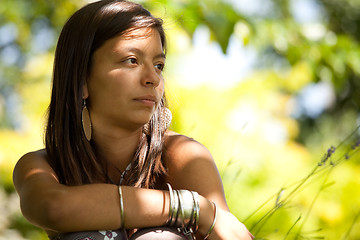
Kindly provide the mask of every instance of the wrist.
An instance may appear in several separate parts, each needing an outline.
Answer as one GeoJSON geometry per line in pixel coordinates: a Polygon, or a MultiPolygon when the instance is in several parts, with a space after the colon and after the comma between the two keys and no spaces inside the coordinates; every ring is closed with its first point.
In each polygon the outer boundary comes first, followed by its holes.
{"type": "Polygon", "coordinates": [[[205,198],[204,197],[200,197],[200,212],[199,227],[198,232],[203,236],[207,235],[207,234],[213,223],[214,219],[214,213],[215,209],[214,208],[214,204],[205,198]]]}

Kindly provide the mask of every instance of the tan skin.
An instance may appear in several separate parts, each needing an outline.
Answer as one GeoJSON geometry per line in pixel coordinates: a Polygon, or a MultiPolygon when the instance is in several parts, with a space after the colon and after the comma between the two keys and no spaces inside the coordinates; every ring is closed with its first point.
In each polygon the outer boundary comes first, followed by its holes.
{"type": "MultiPolygon", "coordinates": [[[[111,163],[109,169],[110,177],[117,182],[120,176],[117,168],[123,171],[131,160],[137,146],[142,127],[151,118],[164,92],[164,83],[162,72],[165,61],[159,33],[152,29],[141,29],[131,33],[139,36],[135,38],[116,37],[109,40],[94,53],[93,66],[90,77],[84,87],[84,97],[89,103],[93,135],[92,139],[99,150],[100,157],[111,163]]],[[[78,186],[67,186],[60,184],[55,173],[48,163],[45,149],[23,155],[14,169],[14,185],[20,197],[22,212],[29,221],[42,228],[51,236],[59,232],[68,232],[107,229],[117,229],[121,226],[118,190],[116,185],[100,183],[78,186]]],[[[249,240],[253,238],[244,225],[237,220],[229,211],[225,198],[222,183],[212,156],[204,146],[189,138],[167,131],[163,156],[167,163],[169,176],[167,180],[175,189],[186,189],[196,191],[200,194],[200,212],[199,235],[204,235],[212,223],[214,211],[211,201],[216,202],[218,207],[218,217],[214,230],[210,236],[210,240],[227,239],[249,240]]],[[[129,229],[164,225],[168,217],[169,195],[167,191],[144,189],[122,186],[124,201],[125,227],[129,229]]]]}

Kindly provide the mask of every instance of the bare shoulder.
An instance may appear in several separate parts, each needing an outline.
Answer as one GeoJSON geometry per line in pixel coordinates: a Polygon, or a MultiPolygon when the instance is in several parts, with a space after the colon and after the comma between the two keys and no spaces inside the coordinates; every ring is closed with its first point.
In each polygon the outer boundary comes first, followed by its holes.
{"type": "Polygon", "coordinates": [[[191,161],[197,159],[201,159],[209,161],[214,161],[210,153],[206,147],[197,141],[192,138],[173,132],[169,132],[166,137],[165,144],[165,156],[168,161],[180,164],[186,163],[187,161],[191,161]]]}
{"type": "Polygon", "coordinates": [[[40,149],[35,151],[29,152],[23,155],[19,160],[19,162],[25,161],[38,160],[46,160],[46,150],[44,149],[40,149]]]}
{"type": "Polygon", "coordinates": [[[168,171],[169,181],[176,186],[181,187],[190,187],[189,182],[186,182],[186,179],[192,179],[192,184],[198,180],[202,180],[196,178],[203,178],[207,174],[213,175],[217,175],[217,169],[214,161],[212,156],[206,147],[197,141],[189,137],[182,135],[174,133],[169,133],[165,141],[164,156],[167,165],[168,171]],[[182,186],[178,186],[178,184],[183,184],[182,186]]]}
{"type": "Polygon", "coordinates": [[[28,168],[33,169],[39,167],[50,167],[47,161],[47,156],[46,151],[45,149],[41,149],[39,150],[27,153],[20,158],[17,163],[14,170],[15,171],[25,168],[28,168]]]}
{"type": "Polygon", "coordinates": [[[53,179],[57,179],[55,174],[53,170],[48,163],[47,158],[46,149],[42,149],[27,153],[20,158],[16,164],[13,173],[13,181],[16,189],[18,190],[22,185],[24,181],[39,173],[43,173],[49,176],[53,179]]]}
{"type": "Polygon", "coordinates": [[[193,139],[183,135],[177,134],[173,132],[169,132],[166,137],[165,141],[164,156],[167,166],[168,171],[167,182],[171,184],[176,189],[186,189],[198,192],[201,195],[212,201],[214,201],[223,209],[228,209],[225,198],[224,191],[219,173],[214,160],[208,149],[204,145],[193,139]]]}

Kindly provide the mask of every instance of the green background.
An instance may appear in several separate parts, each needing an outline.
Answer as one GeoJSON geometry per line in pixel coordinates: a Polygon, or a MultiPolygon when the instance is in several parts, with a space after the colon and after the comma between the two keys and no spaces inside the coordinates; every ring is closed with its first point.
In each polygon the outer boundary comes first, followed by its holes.
{"type": "MultiPolygon", "coordinates": [[[[260,239],[360,239],[359,221],[360,209],[360,158],[358,154],[360,89],[360,0],[278,0],[234,1],[206,0],[202,1],[184,0],[140,0],[154,15],[164,18],[169,42],[169,48],[165,73],[167,92],[173,117],[172,130],[193,137],[206,146],[214,156],[223,180],[229,206],[234,214],[260,239]],[[246,71],[233,71],[251,62],[246,71]],[[241,57],[231,61],[233,54],[241,57]],[[235,42],[240,48],[230,47],[235,42]],[[230,83],[228,79],[239,79],[230,83]]],[[[53,56],[58,35],[67,18],[87,1],[71,0],[1,0],[0,5],[0,225],[0,239],[47,239],[43,232],[30,224],[22,217],[17,196],[12,185],[12,171],[16,162],[23,154],[43,147],[43,132],[46,110],[49,100],[53,56]]]]}

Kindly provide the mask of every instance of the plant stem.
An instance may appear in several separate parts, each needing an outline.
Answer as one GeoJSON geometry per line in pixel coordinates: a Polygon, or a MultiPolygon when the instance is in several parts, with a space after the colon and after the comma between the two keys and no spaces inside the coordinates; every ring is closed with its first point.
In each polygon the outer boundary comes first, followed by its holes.
{"type": "Polygon", "coordinates": [[[353,228],[355,224],[360,216],[360,212],[359,210],[355,217],[353,221],[345,235],[344,234],[343,240],[344,240],[348,239],[353,228]]]}

